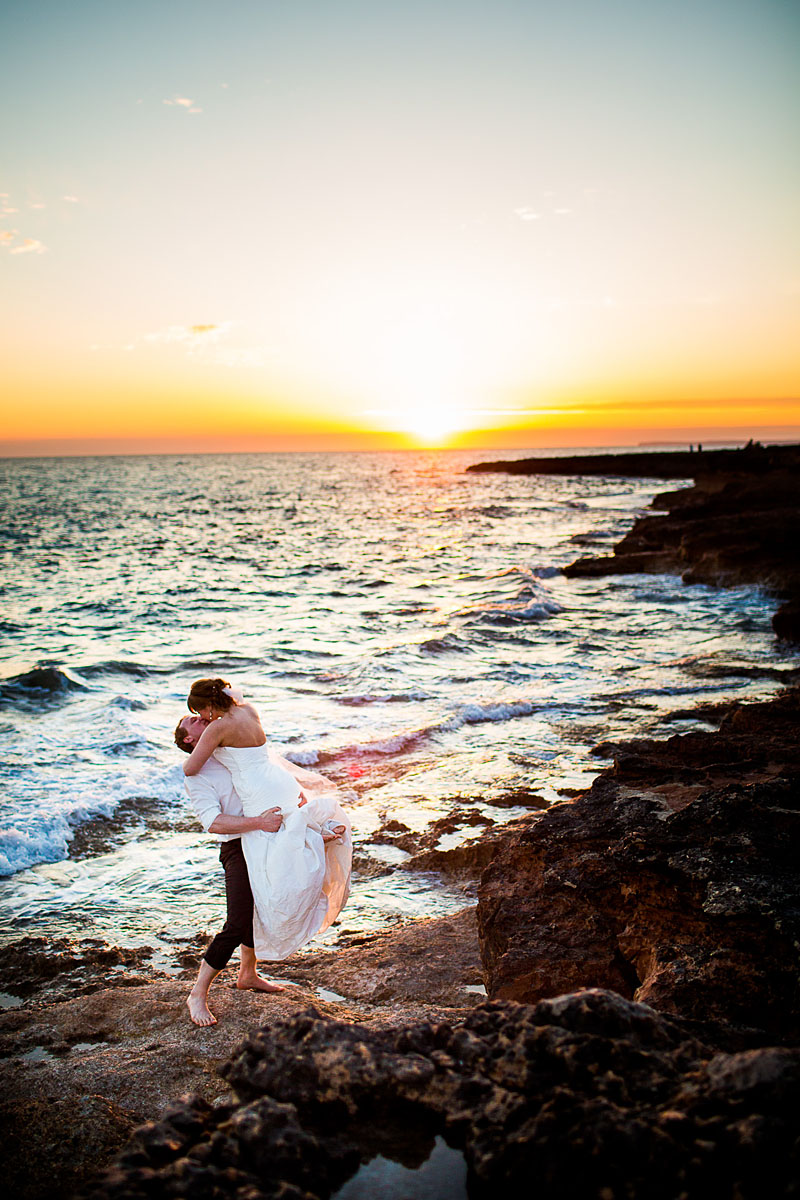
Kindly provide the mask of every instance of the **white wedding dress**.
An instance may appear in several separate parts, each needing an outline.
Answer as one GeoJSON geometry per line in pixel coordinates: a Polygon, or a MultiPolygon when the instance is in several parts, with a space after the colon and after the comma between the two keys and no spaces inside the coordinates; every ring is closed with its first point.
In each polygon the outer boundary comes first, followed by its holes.
{"type": "Polygon", "coordinates": [[[213,754],[230,771],[246,816],[257,816],[267,808],[280,807],[284,821],[276,834],[257,831],[242,834],[242,845],[254,899],[254,935],[256,958],[274,961],[284,959],[317,933],[326,930],[342,908],[348,896],[352,858],[351,824],[337,797],[335,786],[321,775],[297,768],[264,745],[255,747],[218,747],[213,754]],[[346,827],[341,841],[323,841],[321,827],[327,820],[346,827]],[[298,808],[301,784],[309,802],[298,808]]]}

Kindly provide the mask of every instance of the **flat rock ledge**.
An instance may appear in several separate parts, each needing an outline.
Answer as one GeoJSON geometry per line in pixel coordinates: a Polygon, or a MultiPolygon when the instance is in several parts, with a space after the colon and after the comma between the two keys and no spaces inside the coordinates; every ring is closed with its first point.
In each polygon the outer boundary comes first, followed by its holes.
{"type": "Polygon", "coordinates": [[[175,1098],[190,1092],[211,1108],[231,1102],[231,1089],[218,1069],[252,1031],[292,1017],[310,1005],[339,1021],[378,1027],[414,1022],[457,1021],[485,999],[473,906],[448,916],[408,922],[382,932],[344,935],[336,949],[299,952],[273,968],[286,990],[270,995],[235,988],[236,967],[228,968],[212,988],[211,1004],[220,1024],[200,1029],[189,1022],[184,1002],[207,939],[200,935],[193,946],[176,946],[176,957],[183,968],[177,978],[155,971],[147,949],[126,950],[87,939],[80,944],[29,937],[0,950],[4,989],[18,998],[18,1006],[0,1013],[0,1123],[3,1127],[4,1195],[9,1200],[67,1200],[103,1169],[143,1122],[159,1120],[175,1098]]]}
{"type": "MultiPolygon", "coordinates": [[[[718,1054],[694,1038],[681,1023],[605,990],[589,990],[528,1006],[507,1002],[486,1002],[458,1024],[443,1021],[377,1030],[325,1017],[313,1007],[253,1033],[221,1069],[238,1099],[216,1109],[196,1096],[174,1103],[161,1120],[140,1129],[115,1165],[88,1194],[94,1200],[183,1197],[255,1200],[325,1200],[377,1156],[404,1166],[406,1186],[392,1195],[486,1200],[490,1197],[619,1197],[673,1200],[677,1197],[761,1197],[768,1177],[771,1197],[797,1195],[798,1166],[796,1113],[800,1108],[800,1052],[779,1047],[718,1054]],[[438,1138],[453,1148],[450,1178],[435,1191],[414,1189],[438,1138]]],[[[385,1195],[379,1181],[352,1195],[385,1195]]]]}

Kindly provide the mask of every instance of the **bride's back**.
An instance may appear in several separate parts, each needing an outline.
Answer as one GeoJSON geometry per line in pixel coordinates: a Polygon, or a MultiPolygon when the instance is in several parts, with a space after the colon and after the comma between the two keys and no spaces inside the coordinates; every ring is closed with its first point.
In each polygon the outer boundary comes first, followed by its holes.
{"type": "Polygon", "coordinates": [[[219,745],[237,748],[241,748],[265,745],[266,739],[257,711],[252,705],[245,703],[233,705],[219,720],[222,734],[219,745]]]}

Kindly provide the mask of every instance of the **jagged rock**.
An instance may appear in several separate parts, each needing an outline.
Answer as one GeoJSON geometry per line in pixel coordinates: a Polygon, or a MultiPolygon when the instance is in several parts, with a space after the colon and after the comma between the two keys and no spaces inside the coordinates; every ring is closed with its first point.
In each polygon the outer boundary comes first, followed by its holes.
{"type": "Polygon", "coordinates": [[[772,623],[776,635],[779,639],[796,643],[800,642],[800,600],[791,600],[780,606],[773,616],[772,623]]]}
{"type": "Polygon", "coordinates": [[[524,830],[508,841],[483,875],[479,891],[478,922],[488,995],[527,1001],[585,986],[604,986],[686,1018],[726,1022],[780,1039],[800,1037],[800,880],[795,849],[800,828],[800,748],[796,737],[800,694],[793,690],[767,703],[733,707],[718,733],[691,733],[660,743],[642,739],[616,747],[615,767],[602,773],[585,795],[531,818],[524,830]]]}
{"type": "Polygon", "coordinates": [[[717,1197],[761,1197],[767,1171],[773,1197],[796,1195],[798,1152],[794,1114],[800,1101],[800,1052],[770,1048],[739,1054],[717,1054],[690,1036],[682,1024],[606,991],[592,990],[527,1006],[504,1002],[484,1004],[457,1026],[444,1021],[376,1030],[331,1020],[313,1009],[267,1026],[249,1037],[221,1070],[236,1090],[240,1103],[215,1110],[190,1097],[169,1109],[162,1121],[146,1126],[90,1195],[95,1200],[231,1195],[299,1200],[325,1197],[376,1152],[403,1162],[412,1133],[429,1149],[436,1133],[462,1151],[468,1168],[468,1194],[475,1200],[500,1194],[513,1200],[537,1193],[550,1197],[717,1197]]]}

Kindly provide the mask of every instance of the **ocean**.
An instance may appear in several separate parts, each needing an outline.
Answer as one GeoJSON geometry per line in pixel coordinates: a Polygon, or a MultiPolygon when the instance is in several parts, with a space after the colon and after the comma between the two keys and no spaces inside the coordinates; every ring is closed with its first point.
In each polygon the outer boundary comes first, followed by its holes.
{"type": "Polygon", "coordinates": [[[466,474],[465,467],[491,452],[305,453],[0,460],[4,554],[0,680],[0,749],[3,795],[0,829],[0,910],[4,943],[24,936],[91,937],[131,946],[150,945],[165,964],[174,963],[176,946],[217,929],[224,918],[223,883],[215,846],[194,820],[183,793],[182,758],[171,739],[193,679],[217,674],[240,686],[259,709],[269,740],[296,762],[316,766],[348,792],[357,860],[352,897],[339,922],[317,944],[333,946],[339,936],[458,909],[470,902],[470,888],[439,875],[404,869],[405,851],[374,839],[389,820],[419,832],[455,811],[453,826],[437,843],[444,850],[476,834],[476,822],[499,824],[527,813],[531,792],[551,804],[586,786],[605,763],[590,752],[601,739],[674,733],[705,726],[691,710],[696,703],[769,696],[791,665],[770,630],[774,602],[756,588],[715,589],[660,575],[567,580],[561,568],[583,554],[608,552],[665,485],[662,481],[466,474]]]}

